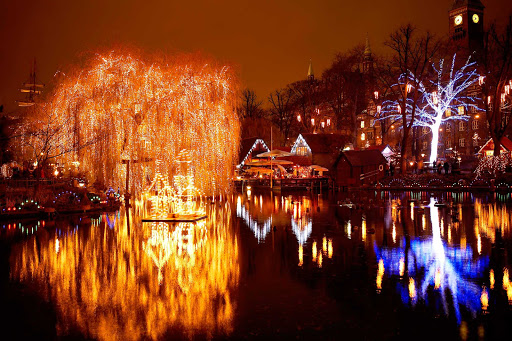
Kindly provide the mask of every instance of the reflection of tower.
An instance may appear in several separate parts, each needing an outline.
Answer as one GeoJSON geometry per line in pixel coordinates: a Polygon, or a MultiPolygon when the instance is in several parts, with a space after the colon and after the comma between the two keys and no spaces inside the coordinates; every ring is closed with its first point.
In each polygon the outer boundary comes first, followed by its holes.
{"type": "Polygon", "coordinates": [[[41,94],[45,84],[38,84],[36,76],[36,62],[34,58],[33,66],[30,75],[29,80],[23,84],[23,88],[19,89],[21,93],[25,94],[25,99],[17,101],[20,107],[27,107],[31,106],[35,104],[35,97],[41,94]]]}

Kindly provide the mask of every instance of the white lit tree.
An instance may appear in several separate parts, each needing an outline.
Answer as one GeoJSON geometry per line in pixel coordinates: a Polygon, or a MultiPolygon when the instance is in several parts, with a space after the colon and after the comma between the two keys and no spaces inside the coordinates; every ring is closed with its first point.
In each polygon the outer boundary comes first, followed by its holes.
{"type": "MultiPolygon", "coordinates": [[[[445,67],[444,59],[440,60],[438,65],[432,63],[434,77],[427,82],[431,84],[426,85],[411,72],[400,76],[396,85],[403,89],[404,94],[413,92],[421,95],[421,101],[415,101],[408,95],[405,107],[406,121],[413,121],[411,126],[422,127],[428,127],[432,133],[431,150],[429,162],[434,163],[438,156],[439,132],[442,123],[452,120],[468,120],[470,116],[466,114],[471,107],[478,109],[476,96],[472,96],[468,90],[478,81],[479,77],[475,67],[475,63],[468,59],[462,67],[456,68],[456,58],[454,54],[450,68],[445,67]]],[[[398,100],[387,100],[382,103],[380,120],[388,120],[396,122],[404,121],[404,106],[398,100]]]]}
{"type": "Polygon", "coordinates": [[[431,148],[429,161],[432,165],[438,157],[439,131],[442,123],[453,120],[463,120],[467,121],[470,117],[467,113],[471,107],[478,110],[477,102],[478,98],[472,95],[470,89],[474,84],[478,82],[479,76],[476,70],[476,63],[471,61],[471,57],[467,59],[464,65],[457,69],[456,66],[456,55],[454,55],[449,69],[446,67],[443,59],[439,60],[439,65],[432,64],[436,77],[430,81],[430,86],[425,86],[420,83],[421,88],[420,90],[423,94],[424,101],[421,109],[415,119],[414,125],[430,128],[432,135],[431,148]]]}

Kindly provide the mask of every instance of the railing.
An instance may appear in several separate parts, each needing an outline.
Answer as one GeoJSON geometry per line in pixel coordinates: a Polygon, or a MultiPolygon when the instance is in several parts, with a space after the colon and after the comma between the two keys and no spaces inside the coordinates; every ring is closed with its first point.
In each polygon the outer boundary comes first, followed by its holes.
{"type": "Polygon", "coordinates": [[[0,182],[0,186],[5,186],[8,188],[29,188],[34,187],[40,185],[48,186],[63,185],[69,185],[71,180],[67,179],[2,179],[0,182]]]}

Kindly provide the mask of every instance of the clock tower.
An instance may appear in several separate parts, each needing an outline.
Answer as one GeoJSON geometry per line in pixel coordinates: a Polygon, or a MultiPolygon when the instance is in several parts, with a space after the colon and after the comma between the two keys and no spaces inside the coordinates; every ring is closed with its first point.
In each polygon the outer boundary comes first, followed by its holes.
{"type": "Polygon", "coordinates": [[[455,0],[451,9],[449,12],[449,30],[450,40],[458,49],[467,53],[471,53],[482,49],[483,45],[484,29],[483,24],[485,7],[480,0],[455,0]]]}

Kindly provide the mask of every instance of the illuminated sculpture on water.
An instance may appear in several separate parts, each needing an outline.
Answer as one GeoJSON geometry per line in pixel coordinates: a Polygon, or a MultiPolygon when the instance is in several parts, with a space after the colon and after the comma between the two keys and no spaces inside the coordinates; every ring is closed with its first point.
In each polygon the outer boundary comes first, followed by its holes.
{"type": "Polygon", "coordinates": [[[403,277],[406,271],[409,278],[409,283],[397,283],[403,302],[415,304],[419,297],[428,303],[427,289],[432,286],[440,296],[445,313],[449,312],[446,296],[447,289],[451,294],[455,313],[458,323],[461,321],[460,305],[465,306],[473,315],[482,307],[481,298],[482,289],[473,281],[482,277],[489,264],[489,259],[485,256],[479,257],[474,261],[472,247],[450,247],[442,240],[438,208],[434,205],[436,200],[432,197],[429,205],[432,230],[432,239],[416,238],[410,242],[410,249],[406,252],[405,247],[389,248],[379,248],[375,246],[375,250],[379,264],[379,271],[376,279],[382,280],[382,273],[386,273],[403,277]],[[421,282],[416,284],[415,279],[421,282]],[[423,273],[423,278],[418,278],[423,273]]]}
{"type": "MultiPolygon", "coordinates": [[[[151,218],[148,220],[164,220],[193,221],[206,218],[206,208],[203,194],[195,187],[191,156],[188,150],[182,150],[178,155],[176,162],[178,164],[174,177],[173,186],[169,185],[165,177],[158,171],[154,180],[145,193],[151,203],[151,218]]],[[[160,165],[159,161],[156,165],[160,165]]]]}
{"type": "Polygon", "coordinates": [[[126,177],[129,176],[129,192],[140,194],[148,186],[147,179],[153,179],[157,171],[156,160],[161,163],[160,170],[162,176],[172,179],[175,173],[175,158],[181,150],[187,149],[190,155],[195,184],[206,196],[223,195],[230,192],[233,171],[238,155],[240,125],[236,111],[238,84],[236,75],[230,68],[219,64],[212,60],[196,56],[168,56],[152,59],[139,57],[132,53],[109,52],[95,55],[86,62],[85,66],[71,71],[58,73],[55,89],[44,102],[31,107],[20,143],[28,158],[42,157],[59,162],[78,165],[78,171],[86,174],[91,184],[95,182],[115,188],[125,188],[126,177]]]}

